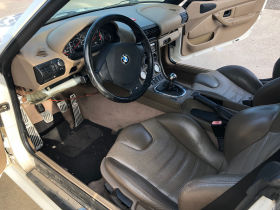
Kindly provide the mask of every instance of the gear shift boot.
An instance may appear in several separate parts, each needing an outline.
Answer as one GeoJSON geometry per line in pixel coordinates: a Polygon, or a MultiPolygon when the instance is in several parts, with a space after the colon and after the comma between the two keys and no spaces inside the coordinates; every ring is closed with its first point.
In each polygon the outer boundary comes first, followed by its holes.
{"type": "Polygon", "coordinates": [[[183,96],[186,92],[186,90],[182,87],[177,84],[174,83],[174,81],[177,77],[177,75],[173,73],[171,73],[169,79],[169,81],[164,81],[160,83],[159,84],[159,85],[155,87],[155,91],[162,94],[167,95],[171,97],[179,97],[183,96]]]}

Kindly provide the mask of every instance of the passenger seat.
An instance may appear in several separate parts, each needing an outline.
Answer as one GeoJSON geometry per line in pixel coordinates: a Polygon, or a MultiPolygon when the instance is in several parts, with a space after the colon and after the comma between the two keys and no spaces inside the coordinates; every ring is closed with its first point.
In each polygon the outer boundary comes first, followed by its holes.
{"type": "Polygon", "coordinates": [[[205,94],[223,100],[228,100],[233,102],[250,106],[255,106],[271,104],[280,103],[280,97],[278,93],[280,88],[280,57],[274,65],[273,73],[273,77],[269,79],[260,80],[249,70],[241,66],[231,65],[223,67],[215,71],[211,71],[206,73],[202,73],[197,75],[194,81],[192,88],[205,94]]]}

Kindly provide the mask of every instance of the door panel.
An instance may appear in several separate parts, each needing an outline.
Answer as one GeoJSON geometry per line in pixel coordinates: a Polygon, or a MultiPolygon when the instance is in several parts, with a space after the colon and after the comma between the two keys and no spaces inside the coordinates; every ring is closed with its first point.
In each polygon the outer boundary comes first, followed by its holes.
{"type": "Polygon", "coordinates": [[[195,1],[190,4],[187,9],[189,19],[186,24],[182,42],[182,55],[186,56],[198,51],[213,47],[222,43],[236,39],[240,37],[250,29],[256,21],[263,7],[265,0],[215,0],[211,1],[195,1]],[[208,7],[207,4],[211,4],[208,7]]]}

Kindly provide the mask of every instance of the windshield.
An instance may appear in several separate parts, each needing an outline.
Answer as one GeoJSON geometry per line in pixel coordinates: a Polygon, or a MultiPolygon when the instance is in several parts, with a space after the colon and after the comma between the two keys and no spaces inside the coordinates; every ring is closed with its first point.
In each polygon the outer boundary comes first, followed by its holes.
{"type": "Polygon", "coordinates": [[[147,2],[162,2],[165,0],[71,0],[62,8],[51,18],[49,22],[51,22],[68,17],[70,17],[74,15],[82,14],[82,13],[106,8],[122,6],[135,4],[147,2]]]}

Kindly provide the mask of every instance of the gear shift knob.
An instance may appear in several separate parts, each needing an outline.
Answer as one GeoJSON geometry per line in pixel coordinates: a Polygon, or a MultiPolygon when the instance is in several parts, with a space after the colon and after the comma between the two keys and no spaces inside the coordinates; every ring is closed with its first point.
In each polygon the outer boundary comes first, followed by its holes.
{"type": "Polygon", "coordinates": [[[177,80],[177,75],[175,73],[171,73],[169,76],[170,83],[171,82],[173,82],[176,78],[177,80]]]}

